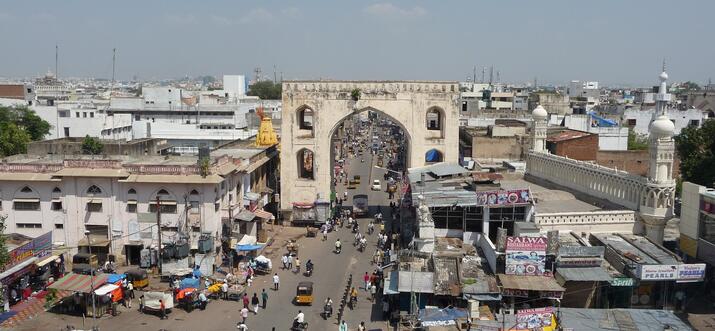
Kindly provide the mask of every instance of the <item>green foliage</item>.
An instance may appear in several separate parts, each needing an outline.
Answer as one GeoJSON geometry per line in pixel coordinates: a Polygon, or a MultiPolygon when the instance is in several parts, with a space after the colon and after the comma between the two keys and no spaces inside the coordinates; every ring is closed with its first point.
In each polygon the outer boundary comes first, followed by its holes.
{"type": "Polygon", "coordinates": [[[200,173],[202,177],[205,177],[209,175],[210,163],[210,159],[208,158],[203,158],[199,160],[200,173]]]}
{"type": "Polygon", "coordinates": [[[4,266],[9,260],[9,253],[7,249],[5,236],[3,235],[6,227],[5,222],[8,216],[4,215],[0,215],[0,266],[4,266]]]}
{"type": "Polygon", "coordinates": [[[280,100],[282,97],[282,85],[279,83],[275,83],[269,80],[261,81],[249,86],[249,90],[246,95],[253,96],[257,96],[261,99],[276,100],[280,100]]]}
{"type": "Polygon", "coordinates": [[[83,154],[94,155],[98,155],[102,153],[103,148],[103,144],[96,138],[86,135],[82,143],[81,149],[83,154]]]}
{"type": "Polygon", "coordinates": [[[631,129],[628,134],[627,149],[630,150],[646,150],[648,147],[648,143],[647,138],[641,137],[639,136],[631,129]]]}
{"type": "Polygon", "coordinates": [[[25,153],[27,149],[27,145],[30,141],[30,136],[23,130],[19,128],[16,124],[9,122],[0,122],[0,157],[4,157],[19,154],[25,153]]]}
{"type": "Polygon", "coordinates": [[[360,99],[361,95],[361,90],[357,88],[356,88],[351,91],[351,96],[352,100],[357,101],[360,99]]]}
{"type": "Polygon", "coordinates": [[[26,152],[27,144],[31,141],[42,140],[50,131],[51,125],[35,114],[35,112],[25,107],[6,107],[0,106],[0,157],[3,157],[26,152]]]}
{"type": "Polygon", "coordinates": [[[701,90],[701,88],[697,83],[690,81],[684,82],[686,83],[681,84],[680,88],[687,91],[697,91],[701,90]]]}
{"type": "Polygon", "coordinates": [[[679,135],[675,137],[675,142],[676,148],[681,160],[680,169],[683,180],[709,187],[713,187],[715,180],[715,140],[715,121],[705,121],[700,128],[694,127],[688,127],[683,129],[679,135]]]}

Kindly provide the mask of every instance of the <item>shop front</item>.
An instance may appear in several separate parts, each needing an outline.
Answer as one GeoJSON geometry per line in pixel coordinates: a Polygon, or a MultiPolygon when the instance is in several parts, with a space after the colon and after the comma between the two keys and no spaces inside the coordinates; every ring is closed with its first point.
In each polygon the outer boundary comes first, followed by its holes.
{"type": "Polygon", "coordinates": [[[47,260],[55,257],[51,256],[52,246],[52,232],[48,232],[16,248],[9,252],[9,260],[3,267],[0,279],[6,298],[10,305],[16,304],[26,299],[31,296],[33,292],[40,291],[44,289],[51,277],[47,260]]]}
{"type": "Polygon", "coordinates": [[[552,277],[546,276],[522,276],[516,275],[498,274],[498,278],[502,286],[502,295],[504,298],[503,303],[507,305],[511,311],[518,309],[528,309],[534,307],[540,307],[557,306],[557,302],[563,299],[565,289],[552,277]]]}

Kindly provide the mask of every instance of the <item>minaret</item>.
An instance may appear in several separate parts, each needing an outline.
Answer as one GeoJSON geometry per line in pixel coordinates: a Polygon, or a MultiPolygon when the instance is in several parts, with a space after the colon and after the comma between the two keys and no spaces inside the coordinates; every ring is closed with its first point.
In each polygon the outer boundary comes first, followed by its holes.
{"type": "Polygon", "coordinates": [[[547,136],[547,124],[546,120],[548,116],[547,112],[540,104],[532,111],[533,125],[531,133],[532,143],[532,151],[542,153],[547,151],[545,145],[546,140],[547,136]]]}
{"type": "Polygon", "coordinates": [[[668,103],[672,98],[667,89],[668,74],[664,71],[659,75],[660,85],[656,100],[656,109],[654,113],[655,118],[651,123],[649,129],[649,169],[646,187],[645,196],[642,196],[639,210],[641,218],[644,223],[647,237],[659,244],[663,242],[663,233],[666,222],[672,215],[675,190],[675,181],[672,176],[673,170],[673,160],[675,149],[673,137],[675,129],[673,122],[668,118],[667,111],[668,103]]]}

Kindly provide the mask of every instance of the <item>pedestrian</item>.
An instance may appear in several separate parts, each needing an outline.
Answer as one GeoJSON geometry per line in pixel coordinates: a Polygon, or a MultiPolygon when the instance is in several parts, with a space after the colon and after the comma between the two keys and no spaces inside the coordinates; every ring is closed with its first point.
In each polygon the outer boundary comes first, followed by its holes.
{"type": "Polygon", "coordinates": [[[283,267],[284,271],[287,267],[288,261],[288,254],[284,254],[286,255],[283,255],[281,260],[282,260],[283,267]]]}
{"type": "Polygon", "coordinates": [[[328,230],[327,232],[327,227],[325,227],[325,229],[323,231],[323,241],[326,241],[327,240],[328,230]]]}
{"type": "Polygon", "coordinates": [[[248,277],[246,281],[247,285],[247,287],[251,287],[251,286],[253,282],[253,277],[248,277]]]}
{"type": "Polygon", "coordinates": [[[371,296],[373,302],[375,301],[377,292],[377,288],[376,284],[373,283],[371,286],[370,290],[371,296]]]}
{"type": "Polygon", "coordinates": [[[364,276],[363,276],[365,287],[364,287],[366,291],[369,291],[370,280],[370,276],[369,276],[368,272],[365,272],[364,276]]]}
{"type": "Polygon", "coordinates": [[[166,319],[166,308],[164,303],[163,300],[159,300],[160,306],[161,318],[162,320],[166,319]]]}
{"type": "Polygon", "coordinates": [[[273,277],[273,280],[274,290],[279,290],[279,277],[277,273],[275,273],[273,277]]]}
{"type": "Polygon", "coordinates": [[[259,299],[256,292],[253,296],[251,299],[251,304],[253,309],[254,315],[256,315],[258,311],[259,307],[259,299]]]}
{"type": "Polygon", "coordinates": [[[386,320],[388,319],[389,315],[389,302],[385,299],[383,299],[382,303],[382,307],[383,319],[386,320]]]}
{"type": "Polygon", "coordinates": [[[295,262],[296,268],[295,272],[298,273],[300,273],[300,269],[301,265],[300,259],[297,257],[296,256],[295,262]]]}
{"type": "MultiPolygon", "coordinates": [[[[208,277],[206,279],[205,277],[204,286],[205,284],[205,289],[208,290],[211,284],[208,277]]],[[[177,288],[179,287],[178,285],[177,288]]]]}
{"type": "Polygon", "coordinates": [[[223,299],[226,300],[228,299],[228,288],[229,290],[228,284],[225,280],[221,287],[221,291],[223,296],[223,299]]]}
{"type": "MultiPolygon", "coordinates": [[[[141,313],[143,313],[143,309],[145,305],[145,299],[144,295],[141,295],[140,298],[140,304],[139,309],[141,313]]],[[[78,304],[77,306],[79,306],[78,304]]]]}
{"type": "Polygon", "coordinates": [[[125,299],[126,304],[128,309],[131,309],[132,307],[132,300],[131,296],[127,296],[125,299]]]}
{"type": "Polygon", "coordinates": [[[358,327],[358,331],[366,331],[365,322],[363,321],[362,320],[358,327]]]}
{"type": "Polygon", "coordinates": [[[248,328],[245,323],[241,322],[240,321],[237,325],[237,329],[240,331],[248,331],[248,328]]]}
{"type": "Polygon", "coordinates": [[[134,287],[132,282],[128,282],[127,286],[128,294],[129,292],[129,297],[130,299],[134,299],[135,297],[134,291],[134,287]]]}
{"type": "Polygon", "coordinates": [[[262,309],[264,309],[265,310],[267,305],[268,295],[265,289],[263,289],[262,292],[262,309]]]}
{"type": "Polygon", "coordinates": [[[248,308],[245,307],[240,310],[240,311],[242,319],[242,323],[246,324],[245,323],[248,316],[248,312],[249,312],[248,308]]]}
{"type": "Polygon", "coordinates": [[[248,308],[249,306],[249,299],[246,293],[245,292],[242,298],[242,300],[244,308],[248,308]]]}
{"type": "Polygon", "coordinates": [[[344,321],[346,320],[342,320],[342,322],[341,322],[338,330],[341,331],[348,331],[348,327],[346,322],[344,321]]]}
{"type": "Polygon", "coordinates": [[[288,254],[288,258],[287,262],[288,266],[288,270],[292,270],[293,268],[293,258],[291,254],[288,254]]]}

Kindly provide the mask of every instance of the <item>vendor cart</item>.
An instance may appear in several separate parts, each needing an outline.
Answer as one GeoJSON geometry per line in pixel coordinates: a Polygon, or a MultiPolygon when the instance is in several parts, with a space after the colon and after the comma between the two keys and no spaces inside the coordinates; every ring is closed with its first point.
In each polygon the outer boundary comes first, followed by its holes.
{"type": "Polygon", "coordinates": [[[254,270],[256,273],[263,274],[270,274],[272,270],[272,264],[271,260],[262,255],[260,255],[254,259],[252,264],[251,266],[254,270]]]}
{"type": "Polygon", "coordinates": [[[286,245],[286,247],[289,253],[293,255],[297,255],[298,253],[299,248],[299,244],[293,240],[289,240],[289,241],[286,245]]]}
{"type": "Polygon", "coordinates": [[[306,236],[309,237],[316,237],[319,230],[320,229],[310,227],[306,227],[306,236]]]}

